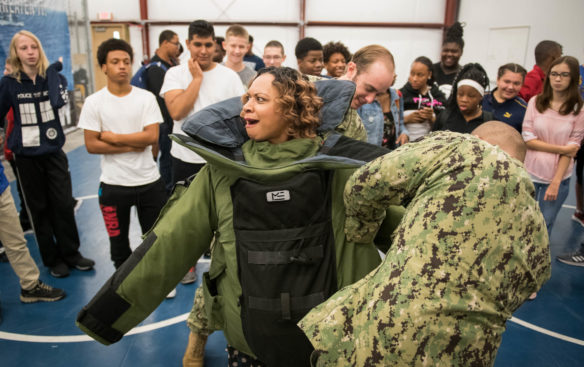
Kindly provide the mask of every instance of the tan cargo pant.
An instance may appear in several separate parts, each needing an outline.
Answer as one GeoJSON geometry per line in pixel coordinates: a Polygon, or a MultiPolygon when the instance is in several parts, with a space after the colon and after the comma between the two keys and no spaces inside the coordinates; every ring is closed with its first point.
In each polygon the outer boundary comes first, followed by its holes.
{"type": "Polygon", "coordinates": [[[18,214],[9,187],[0,195],[0,240],[5,248],[6,254],[12,268],[20,280],[20,285],[22,289],[28,290],[33,288],[37,285],[39,277],[39,270],[29,252],[19,220],[18,214]]]}

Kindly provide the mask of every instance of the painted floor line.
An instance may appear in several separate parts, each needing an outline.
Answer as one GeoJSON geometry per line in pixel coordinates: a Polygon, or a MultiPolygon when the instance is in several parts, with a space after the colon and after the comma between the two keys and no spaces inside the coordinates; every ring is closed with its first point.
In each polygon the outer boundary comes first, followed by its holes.
{"type": "Polygon", "coordinates": [[[76,197],[76,199],[86,200],[89,199],[97,199],[98,197],[98,195],[96,194],[92,195],[89,195],[76,197]]]}
{"type": "Polygon", "coordinates": [[[584,340],[581,340],[563,335],[540,327],[516,318],[515,317],[511,317],[510,321],[530,329],[549,336],[565,341],[579,345],[584,347],[584,340]]]}
{"type": "MultiPolygon", "coordinates": [[[[93,341],[93,339],[86,335],[54,336],[27,335],[0,331],[0,339],[25,342],[48,343],[67,343],[93,341]]],[[[134,335],[144,333],[185,321],[189,315],[187,313],[181,315],[154,323],[137,327],[131,330],[125,335],[134,335]]],[[[561,340],[579,345],[584,347],[584,341],[557,333],[537,326],[519,319],[512,317],[510,321],[535,331],[561,340]]]]}
{"type": "MultiPolygon", "coordinates": [[[[95,341],[87,335],[50,336],[31,335],[6,332],[0,331],[0,339],[25,342],[46,343],[69,343],[95,341]]],[[[181,315],[154,323],[133,328],[125,335],[134,335],[148,332],[157,329],[183,322],[187,319],[189,312],[181,315]]]]}
{"type": "Polygon", "coordinates": [[[576,209],[576,206],[564,204],[565,205],[562,205],[563,208],[574,209],[576,209]]]}

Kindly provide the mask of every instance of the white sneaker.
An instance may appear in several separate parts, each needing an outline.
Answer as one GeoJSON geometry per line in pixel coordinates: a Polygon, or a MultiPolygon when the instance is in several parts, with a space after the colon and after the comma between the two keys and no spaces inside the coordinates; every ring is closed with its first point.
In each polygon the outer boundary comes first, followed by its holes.
{"type": "Polygon", "coordinates": [[[175,298],[176,294],[176,288],[172,290],[166,297],[166,299],[170,299],[175,298]]]}

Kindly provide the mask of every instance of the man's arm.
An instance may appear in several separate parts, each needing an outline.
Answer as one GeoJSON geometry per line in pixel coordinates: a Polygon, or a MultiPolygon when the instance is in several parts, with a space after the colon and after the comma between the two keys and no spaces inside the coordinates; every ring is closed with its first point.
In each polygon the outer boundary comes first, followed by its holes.
{"type": "Polygon", "coordinates": [[[404,206],[415,196],[418,189],[425,182],[428,175],[449,155],[452,150],[444,147],[450,144],[448,139],[440,141],[409,145],[409,149],[395,151],[378,158],[359,168],[349,179],[345,187],[344,196],[346,215],[345,232],[349,241],[364,243],[373,241],[386,215],[386,211],[391,205],[404,206]]]}
{"type": "Polygon", "coordinates": [[[92,154],[115,154],[131,152],[136,152],[143,151],[145,148],[137,148],[129,146],[117,146],[106,142],[100,139],[100,132],[91,130],[84,129],[84,135],[85,143],[87,151],[92,154]]]}
{"type": "Polygon", "coordinates": [[[190,58],[188,62],[189,66],[189,69],[194,79],[190,83],[187,88],[183,90],[179,89],[167,91],[164,95],[164,100],[170,115],[176,121],[185,118],[192,109],[198,97],[198,95],[203,79],[203,73],[198,63],[190,58]]]}
{"type": "Polygon", "coordinates": [[[101,133],[100,140],[115,146],[127,146],[135,148],[141,148],[143,149],[148,146],[154,144],[158,141],[159,127],[157,123],[153,123],[144,127],[143,131],[126,134],[117,134],[110,131],[105,131],[101,133]]]}

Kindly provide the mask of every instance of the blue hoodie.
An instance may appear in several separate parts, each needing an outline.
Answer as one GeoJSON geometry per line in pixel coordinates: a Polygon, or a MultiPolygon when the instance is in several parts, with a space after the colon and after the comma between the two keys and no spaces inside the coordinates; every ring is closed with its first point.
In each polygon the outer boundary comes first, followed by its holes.
{"type": "Polygon", "coordinates": [[[9,183],[5,174],[4,173],[4,168],[1,162],[0,163],[0,195],[3,194],[6,189],[9,185],[9,183]]]}
{"type": "Polygon", "coordinates": [[[21,79],[20,83],[13,75],[4,76],[0,81],[0,119],[3,119],[10,109],[14,108],[14,128],[7,142],[8,147],[17,155],[30,156],[37,156],[56,152],[61,149],[65,141],[65,136],[59,119],[58,108],[63,106],[67,101],[66,87],[67,83],[64,77],[57,72],[62,68],[61,62],[53,63],[47,70],[45,79],[38,74],[34,83],[25,73],[21,73],[21,79]]]}

